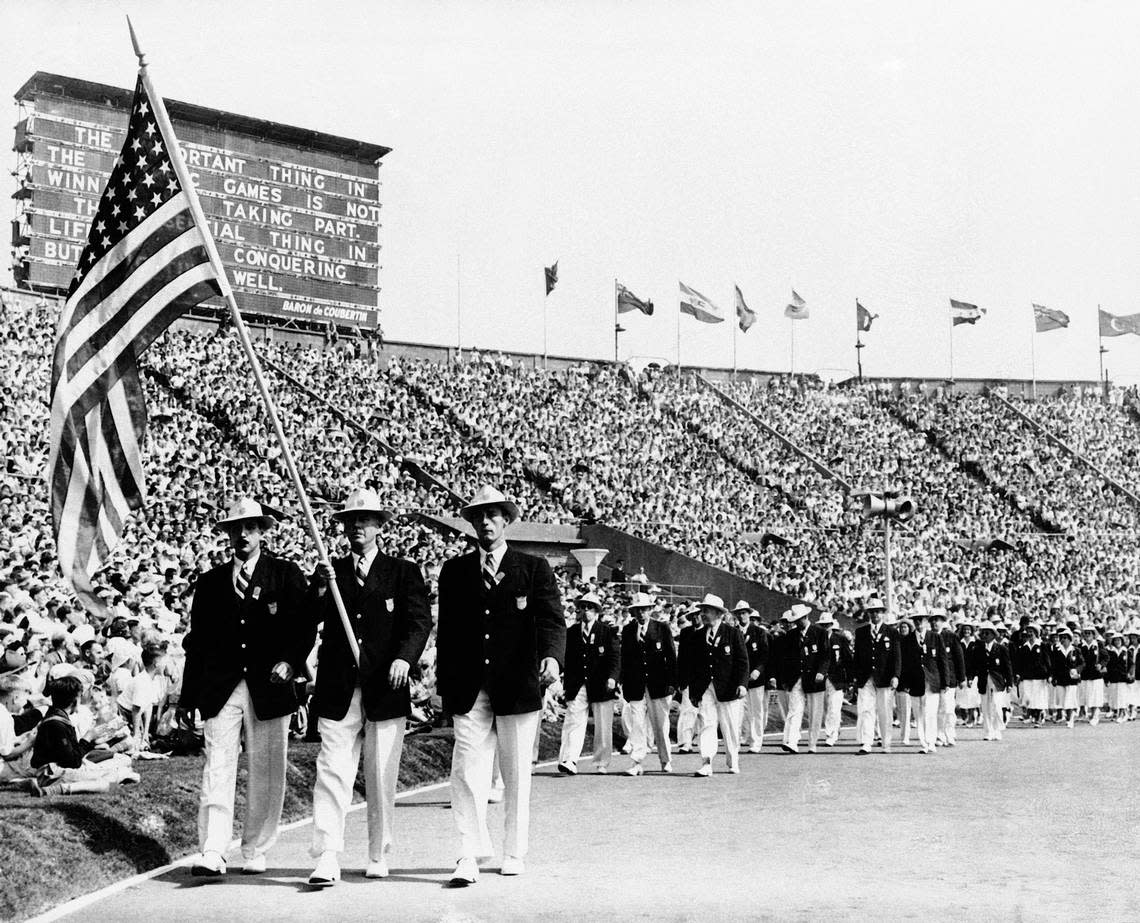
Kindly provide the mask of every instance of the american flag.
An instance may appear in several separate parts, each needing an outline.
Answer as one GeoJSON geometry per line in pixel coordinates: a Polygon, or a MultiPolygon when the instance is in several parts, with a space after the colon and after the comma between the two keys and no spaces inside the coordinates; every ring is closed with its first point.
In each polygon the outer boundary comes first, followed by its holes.
{"type": "Polygon", "coordinates": [[[221,293],[209,259],[203,230],[194,221],[189,197],[179,181],[169,155],[177,141],[163,133],[140,74],[135,91],[126,140],[115,162],[95,215],[59,321],[52,371],[48,476],[58,560],[63,573],[88,607],[100,606],[92,595],[90,577],[107,559],[122,534],[129,512],[144,505],[145,489],[140,450],[147,417],[137,367],[138,357],[177,317],[205,299],[221,293]]]}
{"type": "Polygon", "coordinates": [[[791,302],[786,305],[784,312],[785,316],[794,320],[807,319],[809,316],[809,309],[804,299],[792,290],[791,302]]]}

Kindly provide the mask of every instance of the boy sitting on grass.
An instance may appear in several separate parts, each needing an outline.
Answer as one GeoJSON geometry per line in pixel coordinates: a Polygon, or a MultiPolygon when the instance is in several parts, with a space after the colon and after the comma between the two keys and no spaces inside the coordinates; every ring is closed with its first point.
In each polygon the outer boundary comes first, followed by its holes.
{"type": "Polygon", "coordinates": [[[32,747],[35,739],[35,728],[40,716],[38,712],[24,709],[31,691],[27,679],[19,673],[10,673],[0,677],[0,785],[7,787],[19,787],[30,780],[32,772],[30,764],[32,747]]]}
{"type": "Polygon", "coordinates": [[[121,782],[138,782],[140,777],[131,770],[129,757],[104,750],[93,750],[90,741],[79,742],[71,716],[75,711],[84,686],[78,676],[68,675],[51,682],[47,690],[52,704],[38,728],[31,761],[31,767],[39,772],[33,791],[36,795],[102,793],[121,782]]]}

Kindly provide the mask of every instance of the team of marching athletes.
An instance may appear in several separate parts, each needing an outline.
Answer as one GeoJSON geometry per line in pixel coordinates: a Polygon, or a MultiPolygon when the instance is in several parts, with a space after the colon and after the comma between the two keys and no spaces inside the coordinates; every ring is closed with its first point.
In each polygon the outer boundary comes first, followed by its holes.
{"type": "MultiPolygon", "coordinates": [[[[438,579],[436,686],[454,728],[450,794],[458,838],[452,886],[474,885],[492,851],[487,804],[504,801],[503,876],[523,875],[528,846],[531,775],[544,701],[557,692],[566,702],[557,770],[576,776],[592,713],[594,772],[610,771],[615,707],[619,702],[629,758],[623,774],[643,777],[651,752],[663,773],[673,772],[672,752],[700,753],[696,777],[709,778],[722,739],[727,773],[740,773],[740,752],[761,753],[771,711],[784,725],[778,749],[793,754],[808,753],[839,744],[844,700],[855,703],[854,754],[889,753],[914,741],[923,755],[956,745],[959,721],[984,728],[983,741],[999,741],[1015,707],[1027,725],[1132,720],[1140,711],[1140,621],[1118,626],[1054,622],[978,623],[935,606],[892,621],[879,598],[867,599],[853,635],[828,614],[796,602],[769,626],[745,600],[730,609],[713,593],[670,620],[656,598],[639,591],[617,612],[591,590],[577,596],[569,628],[553,571],[545,559],[510,548],[504,533],[520,511],[501,491],[487,485],[461,511],[475,533],[475,548],[444,563],[438,579]],[[679,702],[675,748],[669,737],[673,701],[679,702]]],[[[409,677],[433,629],[428,589],[416,564],[384,554],[379,538],[394,513],[369,489],[357,489],[333,515],[342,525],[351,551],[305,578],[298,567],[262,546],[278,514],[249,497],[238,501],[217,524],[229,539],[234,557],[200,576],[195,592],[179,710],[184,722],[202,719],[206,749],[199,809],[199,852],[191,873],[216,878],[226,874],[225,851],[232,833],[237,765],[244,732],[250,779],[242,838],[243,874],[262,874],[278,831],[284,799],[288,725],[295,703],[293,688],[321,631],[312,705],[321,740],[313,796],[312,887],[327,888],[340,880],[346,814],[361,763],[367,796],[368,878],[386,878],[394,836],[394,801],[410,700],[409,677]],[[355,643],[350,641],[329,589],[335,581],[355,643]]]]}

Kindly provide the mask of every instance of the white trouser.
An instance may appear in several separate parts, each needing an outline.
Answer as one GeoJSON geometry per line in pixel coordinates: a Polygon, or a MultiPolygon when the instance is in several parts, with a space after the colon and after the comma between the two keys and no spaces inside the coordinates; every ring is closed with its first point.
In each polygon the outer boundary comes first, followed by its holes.
{"type": "Polygon", "coordinates": [[[628,703],[620,696],[616,703],[620,703],[620,719],[622,731],[626,738],[628,743],[632,736],[633,730],[628,710],[628,703]]]}
{"type": "Polygon", "coordinates": [[[788,693],[788,707],[784,725],[783,744],[797,751],[801,735],[805,706],[807,711],[809,727],[808,744],[809,750],[815,751],[822,722],[824,692],[806,693],[803,690],[802,680],[798,679],[792,689],[788,693]]]}
{"type": "Polygon", "coordinates": [[[287,735],[290,715],[260,721],[256,717],[246,683],[241,680],[218,714],[204,722],[205,755],[198,821],[200,851],[224,854],[232,838],[235,791],[242,730],[244,725],[248,767],[247,802],[241,845],[242,856],[248,859],[264,854],[275,843],[284,800],[287,754],[287,735]]]}
{"type": "Polygon", "coordinates": [[[725,702],[718,701],[711,683],[706,688],[698,707],[699,715],[699,754],[705,759],[712,759],[717,753],[717,729],[719,725],[721,735],[725,742],[726,762],[730,768],[738,766],[739,748],[739,735],[743,705],[741,699],[725,702]]]}
{"type": "Polygon", "coordinates": [[[857,727],[856,734],[861,749],[870,749],[873,743],[876,721],[880,727],[880,732],[884,751],[889,752],[891,748],[892,732],[891,710],[895,691],[889,687],[879,688],[874,685],[873,680],[869,680],[858,690],[857,701],[857,727]]]}
{"type": "Polygon", "coordinates": [[[454,745],[450,778],[452,807],[460,838],[460,857],[477,858],[492,855],[492,845],[487,825],[487,808],[494,758],[497,751],[504,783],[505,831],[504,855],[524,858],[528,849],[529,811],[531,784],[531,757],[540,718],[540,711],[514,715],[494,715],[487,692],[481,689],[469,713],[454,716],[454,745]]]}
{"type": "Polygon", "coordinates": [[[785,721],[789,705],[789,696],[786,691],[777,689],[778,690],[770,690],[770,702],[774,702],[775,715],[776,721],[782,723],[785,721]]]}
{"type": "Polygon", "coordinates": [[[313,837],[310,854],[317,856],[326,851],[344,852],[345,815],[350,804],[363,744],[364,772],[370,862],[384,859],[392,848],[397,783],[406,725],[405,717],[380,721],[366,721],[361,701],[362,691],[358,686],[354,691],[347,713],[341,721],[321,717],[318,722],[321,744],[316,766],[316,779],[313,795],[313,837]]]}
{"type": "Polygon", "coordinates": [[[755,748],[762,746],[768,719],[768,707],[769,691],[765,685],[754,688],[749,688],[744,702],[745,718],[745,738],[755,748]]]}
{"type": "Polygon", "coordinates": [[[987,685],[987,691],[983,694],[981,707],[982,711],[984,731],[983,737],[1001,740],[1003,735],[1004,723],[1002,711],[1003,701],[1003,696],[994,690],[992,682],[987,685]]]}
{"type": "Polygon", "coordinates": [[[950,744],[956,743],[956,688],[952,686],[941,691],[939,697],[938,735],[950,744]]]}
{"type": "Polygon", "coordinates": [[[696,727],[698,715],[698,709],[691,701],[687,687],[682,693],[677,722],[677,744],[682,747],[691,747],[696,727]]]}
{"type": "Polygon", "coordinates": [[[658,758],[663,767],[670,763],[669,733],[669,701],[668,697],[654,699],[649,697],[648,690],[642,699],[627,702],[624,714],[628,715],[630,728],[631,756],[634,762],[640,764],[648,753],[648,739],[651,732],[657,749],[658,758]]]}
{"type": "Polygon", "coordinates": [[[824,697],[825,702],[824,715],[824,724],[825,740],[829,745],[838,742],[842,717],[842,707],[844,699],[843,690],[835,688],[830,679],[826,679],[824,697]]]}
{"type": "Polygon", "coordinates": [[[587,724],[587,715],[591,712],[594,720],[594,735],[593,762],[597,768],[608,768],[612,755],[612,741],[614,700],[590,703],[584,685],[572,701],[568,701],[562,730],[559,762],[575,764],[582,754],[587,724]]]}
{"type": "Polygon", "coordinates": [[[934,749],[938,723],[939,693],[928,690],[921,696],[912,696],[910,700],[911,707],[914,713],[917,731],[918,742],[921,750],[934,749]]]}
{"type": "Polygon", "coordinates": [[[896,690],[895,699],[895,713],[899,720],[901,735],[901,742],[908,745],[910,741],[911,702],[911,698],[908,693],[900,690],[896,690]]]}

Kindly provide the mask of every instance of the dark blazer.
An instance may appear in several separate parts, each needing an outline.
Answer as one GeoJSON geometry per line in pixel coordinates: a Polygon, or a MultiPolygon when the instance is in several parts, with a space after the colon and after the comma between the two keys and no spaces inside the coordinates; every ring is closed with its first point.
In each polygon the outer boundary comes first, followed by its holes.
{"type": "Polygon", "coordinates": [[[956,687],[966,682],[967,678],[965,659],[965,649],[958,635],[953,629],[945,628],[940,633],[946,653],[946,659],[947,673],[946,677],[947,687],[956,687]]]}
{"type": "Polygon", "coordinates": [[[1092,680],[1104,678],[1107,665],[1107,648],[1099,643],[1093,645],[1081,643],[1080,647],[1083,660],[1083,665],[1081,675],[1081,680],[1092,680]]]}
{"type": "Polygon", "coordinates": [[[608,701],[617,698],[616,685],[620,675],[621,662],[620,641],[616,628],[596,618],[589,632],[588,640],[583,634],[583,623],[576,623],[566,628],[565,670],[563,680],[564,695],[567,701],[574,699],[582,687],[586,688],[588,701],[592,703],[608,701]],[[607,689],[607,682],[610,678],[614,681],[615,689],[607,689]]]}
{"type": "Polygon", "coordinates": [[[900,634],[901,660],[901,667],[898,690],[913,696],[920,696],[924,694],[925,688],[925,681],[922,663],[922,652],[915,633],[912,629],[907,635],[900,634]]]}
{"type": "Polygon", "coordinates": [[[996,678],[1004,691],[1013,685],[1013,671],[1008,649],[1001,643],[995,640],[988,651],[984,642],[978,639],[972,643],[967,652],[967,667],[969,675],[977,678],[977,686],[979,694],[985,694],[988,690],[992,678],[996,678]]]}
{"type": "Polygon", "coordinates": [[[902,668],[901,651],[901,639],[896,629],[884,624],[879,625],[877,641],[873,642],[871,624],[863,624],[856,629],[854,646],[855,680],[857,687],[863,687],[870,679],[876,688],[888,688],[891,684],[891,680],[900,678],[902,668]]]}
{"type": "Polygon", "coordinates": [[[346,716],[356,686],[362,689],[362,705],[367,721],[381,721],[410,715],[409,683],[399,690],[392,689],[387,676],[393,661],[400,658],[415,669],[433,627],[425,584],[417,564],[378,552],[373,560],[363,587],[358,584],[351,554],[333,561],[338,586],[361,653],[361,669],[356,668],[331,591],[315,579],[310,594],[310,617],[314,624],[323,621],[315,690],[310,710],[318,717],[340,720],[346,716]]]}
{"type": "Polygon", "coordinates": [[[711,682],[717,701],[726,702],[738,699],[738,687],[746,687],[748,676],[748,657],[743,633],[723,620],[718,628],[711,646],[707,641],[707,627],[703,626],[694,631],[690,639],[690,653],[688,683],[690,700],[697,705],[711,682]]]}
{"type": "Polygon", "coordinates": [[[620,647],[621,651],[621,666],[620,677],[623,695],[627,701],[641,700],[648,690],[649,698],[662,698],[671,695],[676,680],[677,666],[677,656],[675,644],[669,626],[651,618],[646,626],[644,643],[637,640],[639,626],[637,620],[631,620],[622,630],[620,647]]]}
{"type": "Polygon", "coordinates": [[[1049,649],[1039,641],[1035,644],[1025,642],[1011,651],[1012,664],[1015,678],[1018,682],[1025,680],[1049,680],[1051,673],[1051,658],[1049,649]]]}
{"type": "Polygon", "coordinates": [[[688,689],[693,671],[693,665],[698,651],[703,649],[703,637],[698,645],[698,633],[705,630],[697,624],[690,624],[681,629],[677,638],[677,686],[680,691],[688,689]]]}
{"type": "Polygon", "coordinates": [[[1055,645],[1052,651],[1052,681],[1054,685],[1067,686],[1079,684],[1083,665],[1083,657],[1079,648],[1073,644],[1066,653],[1059,645],[1055,645]],[[1076,671],[1076,676],[1072,676],[1072,671],[1076,671]]]}
{"type": "Polygon", "coordinates": [[[53,706],[49,708],[44,719],[39,723],[30,761],[31,768],[38,768],[48,763],[53,763],[62,768],[79,768],[84,756],[92,747],[87,741],[80,742],[77,737],[77,733],[69,715],[65,712],[53,706]]]}
{"type": "Polygon", "coordinates": [[[810,623],[802,633],[798,627],[793,627],[782,636],[775,665],[775,675],[779,689],[790,691],[798,681],[802,681],[802,689],[805,695],[824,691],[830,648],[826,631],[810,623]],[[822,674],[822,678],[817,683],[816,676],[822,674]]]}
{"type": "Polygon", "coordinates": [[[851,643],[842,631],[833,630],[829,632],[827,641],[830,652],[828,660],[827,677],[835,689],[843,691],[854,681],[854,655],[851,643]]]}
{"type": "Polygon", "coordinates": [[[1126,647],[1119,648],[1109,648],[1108,653],[1106,671],[1106,681],[1110,683],[1126,683],[1130,681],[1130,674],[1131,658],[1130,653],[1126,647]]]}
{"type": "Polygon", "coordinates": [[[470,711],[481,689],[488,691],[495,714],[523,714],[541,709],[540,663],[546,658],[554,658],[561,667],[565,660],[566,630],[560,597],[552,571],[545,559],[506,548],[500,567],[501,578],[489,592],[484,590],[478,550],[445,561],[438,580],[439,610],[437,633],[437,685],[446,712],[461,715],[470,711]]]}
{"type": "Polygon", "coordinates": [[[921,651],[921,669],[923,677],[923,693],[930,691],[935,692],[940,692],[948,687],[948,675],[947,652],[940,634],[932,629],[928,629],[922,641],[918,643],[918,633],[913,634],[921,651]]]}
{"type": "Polygon", "coordinates": [[[191,611],[190,630],[183,643],[186,656],[179,707],[199,710],[204,720],[216,716],[242,678],[246,681],[256,717],[263,720],[291,714],[297,706],[292,682],[274,683],[269,680],[272,668],[279,662],[289,662],[296,677],[306,675],[305,661],[315,640],[315,625],[301,612],[307,600],[307,583],[296,563],[277,557],[263,547],[253,571],[245,599],[239,599],[234,588],[232,561],[216,566],[198,577],[191,611]]]}
{"type": "Polygon", "coordinates": [[[767,629],[755,622],[750,622],[744,633],[749,662],[749,679],[747,685],[750,689],[766,685],[767,679],[766,670],[770,654],[770,638],[767,629]],[[759,675],[756,679],[752,679],[751,674],[755,671],[759,671],[759,675]]]}

